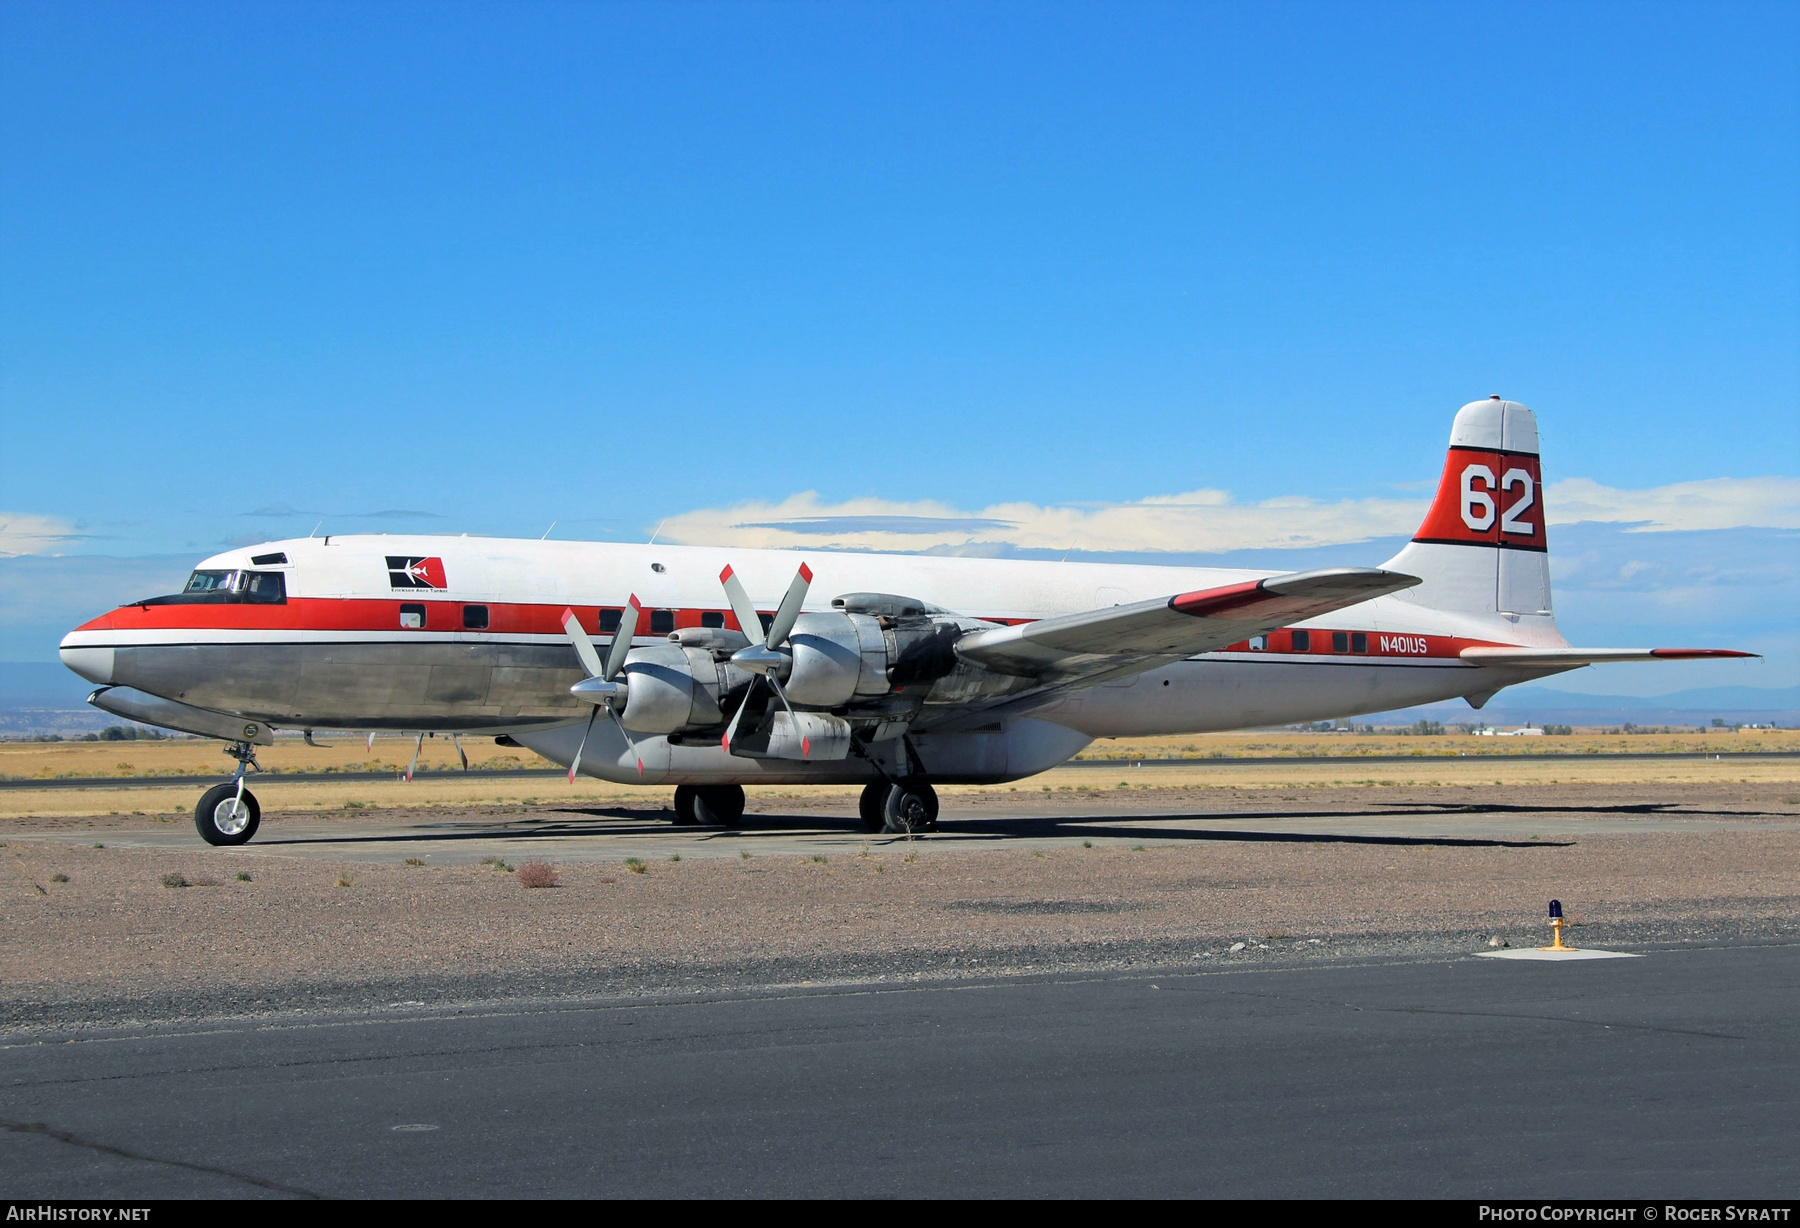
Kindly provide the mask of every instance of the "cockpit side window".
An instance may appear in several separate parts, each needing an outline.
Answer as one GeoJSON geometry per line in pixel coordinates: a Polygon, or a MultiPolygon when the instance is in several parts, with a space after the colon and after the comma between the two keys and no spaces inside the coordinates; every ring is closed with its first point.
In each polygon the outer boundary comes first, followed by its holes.
{"type": "Polygon", "coordinates": [[[284,577],[280,572],[240,571],[236,588],[244,602],[259,604],[282,604],[286,600],[284,577]]]}

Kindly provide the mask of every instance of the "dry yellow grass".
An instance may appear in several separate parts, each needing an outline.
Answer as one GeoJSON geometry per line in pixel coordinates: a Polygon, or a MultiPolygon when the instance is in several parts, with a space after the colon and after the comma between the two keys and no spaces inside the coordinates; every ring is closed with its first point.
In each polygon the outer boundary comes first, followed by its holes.
{"type": "MultiPolygon", "coordinates": [[[[76,777],[228,774],[235,766],[218,741],[184,738],[114,742],[0,742],[0,779],[32,779],[76,777]]],[[[313,748],[298,738],[279,738],[274,746],[257,749],[263,766],[282,772],[404,770],[413,755],[414,741],[411,737],[378,737],[371,752],[361,736],[325,737],[327,745],[313,748]]],[[[490,737],[464,739],[472,766],[490,768],[550,766],[528,750],[496,746],[490,737]]],[[[445,770],[460,767],[454,746],[448,738],[426,739],[420,758],[420,769],[445,770]]]]}
{"type": "Polygon", "coordinates": [[[1258,731],[1132,739],[1108,739],[1094,742],[1079,759],[1292,757],[1395,755],[1418,756],[1485,756],[1694,752],[1715,753],[1800,751],[1800,730],[1791,729],[1629,734],[1582,729],[1570,735],[1511,737],[1461,735],[1403,736],[1396,734],[1339,734],[1286,731],[1258,731]]]}

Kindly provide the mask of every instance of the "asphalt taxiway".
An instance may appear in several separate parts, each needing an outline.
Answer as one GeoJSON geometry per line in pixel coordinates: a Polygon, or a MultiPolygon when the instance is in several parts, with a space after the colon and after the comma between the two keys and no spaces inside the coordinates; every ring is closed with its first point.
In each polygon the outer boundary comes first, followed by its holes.
{"type": "Polygon", "coordinates": [[[1644,958],[1557,965],[1471,959],[749,993],[282,1018],[24,1040],[0,1048],[0,1168],[7,1197],[816,1196],[1790,1197],[1800,1139],[1800,946],[1745,944],[1644,952],[1644,958]]]}

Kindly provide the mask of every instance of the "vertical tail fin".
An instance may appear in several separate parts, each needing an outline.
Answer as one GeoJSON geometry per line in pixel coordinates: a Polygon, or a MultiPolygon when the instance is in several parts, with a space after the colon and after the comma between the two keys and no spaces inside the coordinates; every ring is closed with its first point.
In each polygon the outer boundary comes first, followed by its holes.
{"type": "Polygon", "coordinates": [[[1550,620],[1552,610],[1537,427],[1533,413],[1522,405],[1495,397],[1466,405],[1458,412],[1452,430],[1446,464],[1432,506],[1411,542],[1383,568],[1420,576],[1424,582],[1398,598],[1445,611],[1550,620]]]}

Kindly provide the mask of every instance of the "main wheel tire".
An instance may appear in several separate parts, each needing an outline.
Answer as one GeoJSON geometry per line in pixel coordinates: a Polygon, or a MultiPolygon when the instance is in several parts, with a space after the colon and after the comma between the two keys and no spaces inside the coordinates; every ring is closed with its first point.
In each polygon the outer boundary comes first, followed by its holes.
{"type": "Polygon", "coordinates": [[[859,814],[861,825],[866,832],[874,833],[882,831],[885,823],[883,809],[891,786],[885,780],[866,785],[859,799],[859,814]]]}
{"type": "Polygon", "coordinates": [[[893,786],[886,797],[883,809],[884,831],[895,834],[935,830],[939,808],[938,799],[934,789],[928,783],[919,782],[893,786]]]}
{"type": "Polygon", "coordinates": [[[195,820],[197,830],[202,839],[213,846],[231,846],[245,844],[255,835],[260,822],[260,806],[253,793],[246,788],[239,799],[237,783],[233,782],[214,786],[205,793],[196,807],[195,820]]]}
{"type": "Polygon", "coordinates": [[[731,828],[739,825],[745,808],[745,792],[739,785],[707,786],[698,789],[694,805],[694,811],[697,821],[702,824],[731,828]]]}
{"type": "Polygon", "coordinates": [[[701,821],[697,812],[697,806],[700,790],[694,786],[685,785],[676,787],[674,797],[674,824],[680,826],[696,825],[701,821]]]}

